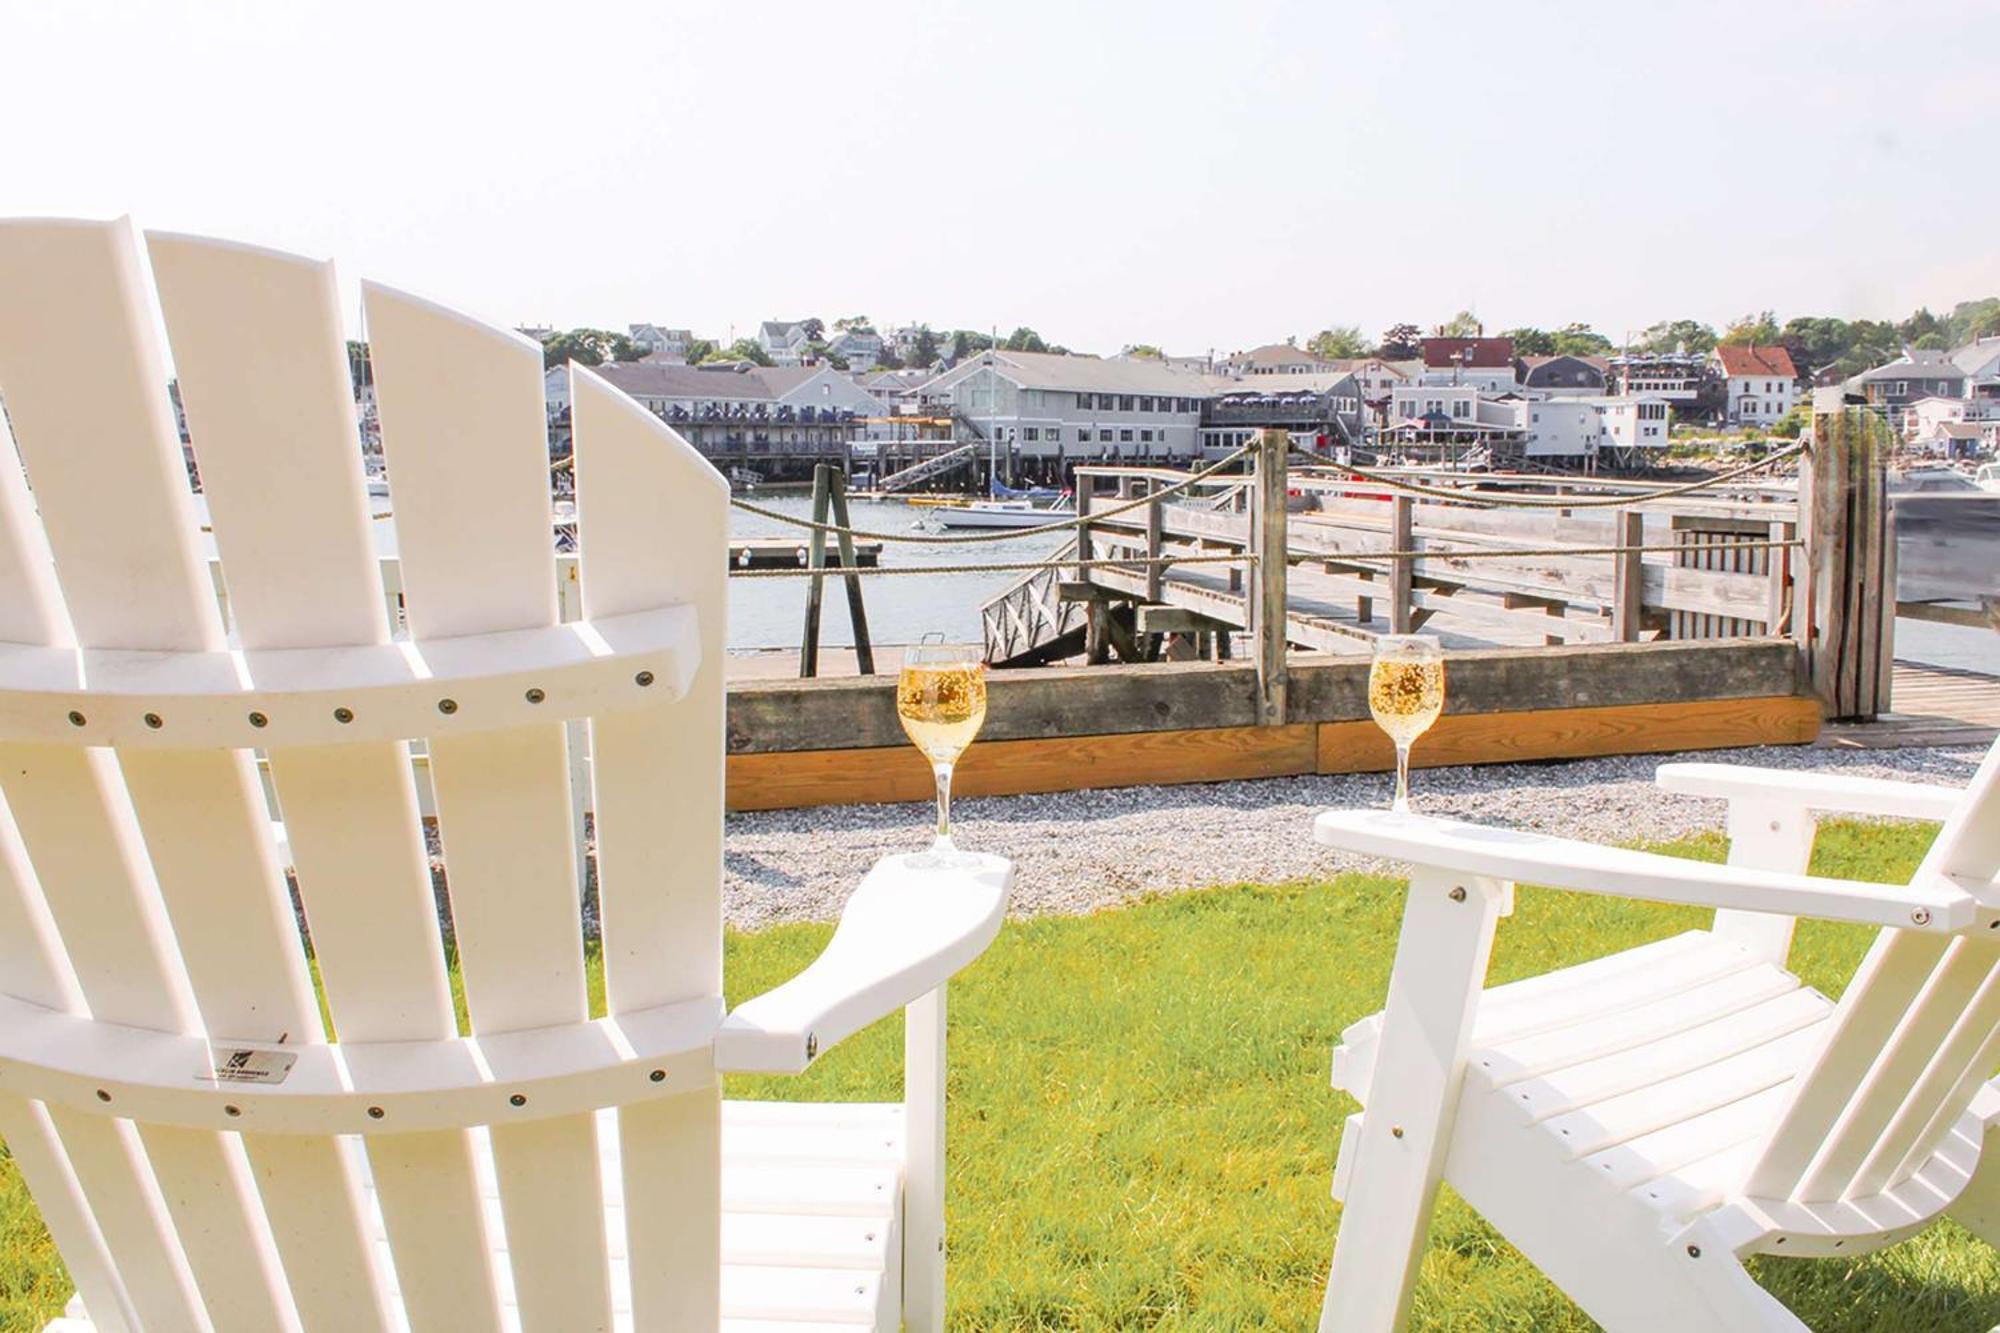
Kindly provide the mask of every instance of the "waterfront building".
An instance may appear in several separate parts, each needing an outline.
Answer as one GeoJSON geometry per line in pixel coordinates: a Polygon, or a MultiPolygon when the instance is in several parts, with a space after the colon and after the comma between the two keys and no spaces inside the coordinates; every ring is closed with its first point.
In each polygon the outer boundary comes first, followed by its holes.
{"type": "Polygon", "coordinates": [[[1896,360],[1864,372],[1847,381],[1847,387],[1862,396],[1866,403],[1882,412],[1893,422],[1900,420],[1909,404],[1926,397],[1965,397],[1969,376],[1946,352],[1910,347],[1896,360]]]}
{"type": "Polygon", "coordinates": [[[669,363],[686,364],[689,347],[695,340],[691,331],[683,328],[670,328],[644,323],[628,324],[628,335],[631,341],[645,350],[649,358],[669,363]]]}
{"type": "Polygon", "coordinates": [[[1754,426],[1767,426],[1788,413],[1796,402],[1798,373],[1787,349],[1781,346],[1725,345],[1716,347],[1711,355],[1713,365],[1725,383],[1725,415],[1728,422],[1754,426]]]}
{"type": "Polygon", "coordinates": [[[760,326],[757,340],[760,347],[776,366],[793,366],[803,364],[809,355],[810,339],[802,322],[782,321],[764,321],[760,326]]]}
{"type": "Polygon", "coordinates": [[[1949,358],[1966,377],[1964,391],[1967,398],[2000,403],[2000,335],[1978,338],[1952,351],[1949,358]]]}
{"type": "MultiPolygon", "coordinates": [[[[809,475],[812,463],[829,462],[845,467],[867,417],[886,415],[886,406],[847,375],[825,365],[764,368],[741,364],[689,366],[649,361],[600,365],[595,372],[668,423],[722,471],[743,470],[768,478],[809,475]]],[[[548,374],[548,397],[562,447],[566,449],[568,371],[560,366],[548,374]]]]}
{"type": "Polygon", "coordinates": [[[1506,392],[1518,387],[1513,339],[1502,337],[1429,337],[1420,341],[1423,368],[1419,377],[1423,383],[1431,385],[1472,385],[1493,394],[1506,392]]]}
{"type": "Polygon", "coordinates": [[[1677,353],[1620,355],[1608,358],[1611,393],[1625,395],[1646,395],[1664,399],[1679,413],[1685,415],[1695,410],[1705,388],[1714,378],[1714,370],[1708,357],[1692,353],[1677,353]]]}
{"type": "Polygon", "coordinates": [[[1670,443],[1670,431],[1673,409],[1669,400],[1654,394],[1630,394],[1578,399],[1598,412],[1601,432],[1599,447],[1601,460],[1623,467],[1648,464],[1665,451],[1670,443]]]}
{"type": "Polygon", "coordinates": [[[921,388],[921,399],[954,418],[960,440],[995,444],[1023,459],[1101,458],[1191,460],[1197,451],[1203,401],[1214,392],[1216,381],[1169,368],[1151,359],[1115,359],[1042,353],[988,351],[969,358],[921,388]]]}
{"type": "Polygon", "coordinates": [[[1515,366],[1519,385],[1525,392],[1547,396],[1602,396],[1607,392],[1610,367],[1607,359],[1599,356],[1564,355],[1517,356],[1515,366]]]}
{"type": "Polygon", "coordinates": [[[1355,448],[1365,442],[1369,411],[1361,384],[1351,372],[1285,376],[1281,382],[1263,379],[1211,384],[1210,396],[1203,400],[1199,434],[1204,455],[1211,457],[1246,444],[1257,429],[1285,429],[1298,447],[1317,453],[1355,448]]]}

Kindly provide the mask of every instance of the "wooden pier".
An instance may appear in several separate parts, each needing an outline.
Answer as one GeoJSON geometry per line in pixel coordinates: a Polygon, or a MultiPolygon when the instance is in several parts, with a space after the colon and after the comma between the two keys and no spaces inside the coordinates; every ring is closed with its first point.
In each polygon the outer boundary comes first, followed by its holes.
{"type": "MultiPolygon", "coordinates": [[[[808,566],[811,553],[811,535],[802,529],[798,537],[766,537],[730,538],[727,558],[731,567],[742,569],[802,568],[808,566]]],[[[879,541],[857,540],[851,543],[857,567],[871,567],[879,564],[883,544],[879,541]]],[[[841,552],[835,547],[827,550],[824,556],[827,567],[842,567],[841,552]]]]}

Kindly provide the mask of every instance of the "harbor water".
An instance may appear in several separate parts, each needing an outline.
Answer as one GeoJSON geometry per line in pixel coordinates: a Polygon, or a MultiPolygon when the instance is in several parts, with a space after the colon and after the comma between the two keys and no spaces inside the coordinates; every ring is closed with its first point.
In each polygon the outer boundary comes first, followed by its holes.
{"type": "MultiPolygon", "coordinates": [[[[980,606],[1021,576],[1018,570],[974,573],[862,576],[867,618],[873,642],[885,645],[915,643],[931,632],[954,642],[981,642],[980,606]]],[[[808,580],[801,577],[780,578],[735,578],[730,581],[729,647],[733,652],[799,648],[808,580]]],[[[1068,535],[1060,532],[995,541],[955,541],[939,544],[885,543],[880,562],[886,568],[1007,564],[1044,559],[1064,545],[1068,535]]],[[[917,531],[925,510],[902,502],[850,501],[852,528],[894,534],[917,531]]],[[[829,648],[853,645],[844,586],[838,578],[827,581],[821,617],[821,644],[829,648]]],[[[795,537],[803,549],[811,532],[738,509],[732,510],[730,531],[733,537],[795,537]]],[[[762,507],[803,518],[811,516],[811,499],[802,496],[752,497],[747,497],[762,507]]]]}

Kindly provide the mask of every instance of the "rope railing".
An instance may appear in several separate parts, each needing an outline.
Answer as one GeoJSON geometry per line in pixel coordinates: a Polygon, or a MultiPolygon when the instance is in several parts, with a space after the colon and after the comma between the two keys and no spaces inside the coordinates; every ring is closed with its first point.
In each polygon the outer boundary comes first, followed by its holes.
{"type": "Polygon", "coordinates": [[[1651,491],[1611,496],[1542,496],[1429,486],[1396,478],[1373,469],[1326,460],[1298,449],[1292,455],[1306,460],[1312,468],[1342,473],[1395,491],[1487,507],[1508,507],[1569,509],[1634,506],[1685,495],[1720,486],[1801,453],[1806,447],[1803,441],[1749,463],[1714,476],[1651,491]]]}
{"type": "Polygon", "coordinates": [[[1253,553],[1161,556],[1157,557],[1095,557],[1086,559],[1055,557],[1033,561],[915,566],[860,566],[850,569],[839,565],[786,567],[771,569],[731,568],[729,577],[746,579],[817,577],[831,579],[849,576],[880,576],[1037,571],[1047,569],[1091,568],[1101,566],[1125,568],[1146,568],[1188,564],[1256,564],[1259,558],[1253,553]]]}

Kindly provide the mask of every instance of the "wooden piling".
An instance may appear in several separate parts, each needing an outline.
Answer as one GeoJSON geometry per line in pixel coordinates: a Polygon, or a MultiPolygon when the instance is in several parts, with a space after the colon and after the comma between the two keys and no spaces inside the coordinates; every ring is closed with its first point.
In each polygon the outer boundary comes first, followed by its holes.
{"type": "MultiPolygon", "coordinates": [[[[814,678],[817,673],[825,557],[826,535],[823,528],[816,527],[810,530],[807,565],[813,573],[809,576],[800,654],[800,678],[814,678]]],[[[826,524],[829,518],[832,469],[825,464],[815,466],[811,514],[814,524],[826,524]]]]}
{"type": "MultiPolygon", "coordinates": [[[[1391,561],[1389,574],[1390,631],[1395,634],[1409,634],[1413,627],[1413,558],[1399,558],[1391,561]]],[[[1400,491],[1393,496],[1390,538],[1391,550],[1408,551],[1413,549],[1414,496],[1400,491]]]]}
{"type": "Polygon", "coordinates": [[[1252,516],[1251,547],[1257,558],[1249,616],[1257,671],[1258,723],[1265,726],[1280,726],[1286,721],[1288,540],[1287,535],[1287,459],[1290,443],[1286,430],[1265,430],[1258,432],[1256,456],[1256,507],[1252,516]]]}
{"type": "Polygon", "coordinates": [[[1867,409],[1841,406],[1814,413],[1812,442],[1800,466],[1799,513],[1805,544],[1805,576],[1793,609],[1807,682],[1829,719],[1870,719],[1890,708],[1895,606],[1894,528],[1886,490],[1887,423],[1867,409]]]}
{"type": "Polygon", "coordinates": [[[872,675],[875,670],[871,636],[868,627],[861,580],[852,533],[847,496],[847,478],[845,473],[828,468],[830,511],[838,528],[837,547],[842,567],[858,669],[861,675],[872,675]]]}
{"type": "Polygon", "coordinates": [[[1643,544],[1644,516],[1641,510],[1621,508],[1614,513],[1612,545],[1628,548],[1614,555],[1614,583],[1612,613],[1612,634],[1616,642],[1629,643],[1638,641],[1643,617],[1643,555],[1637,548],[1643,544]]]}

